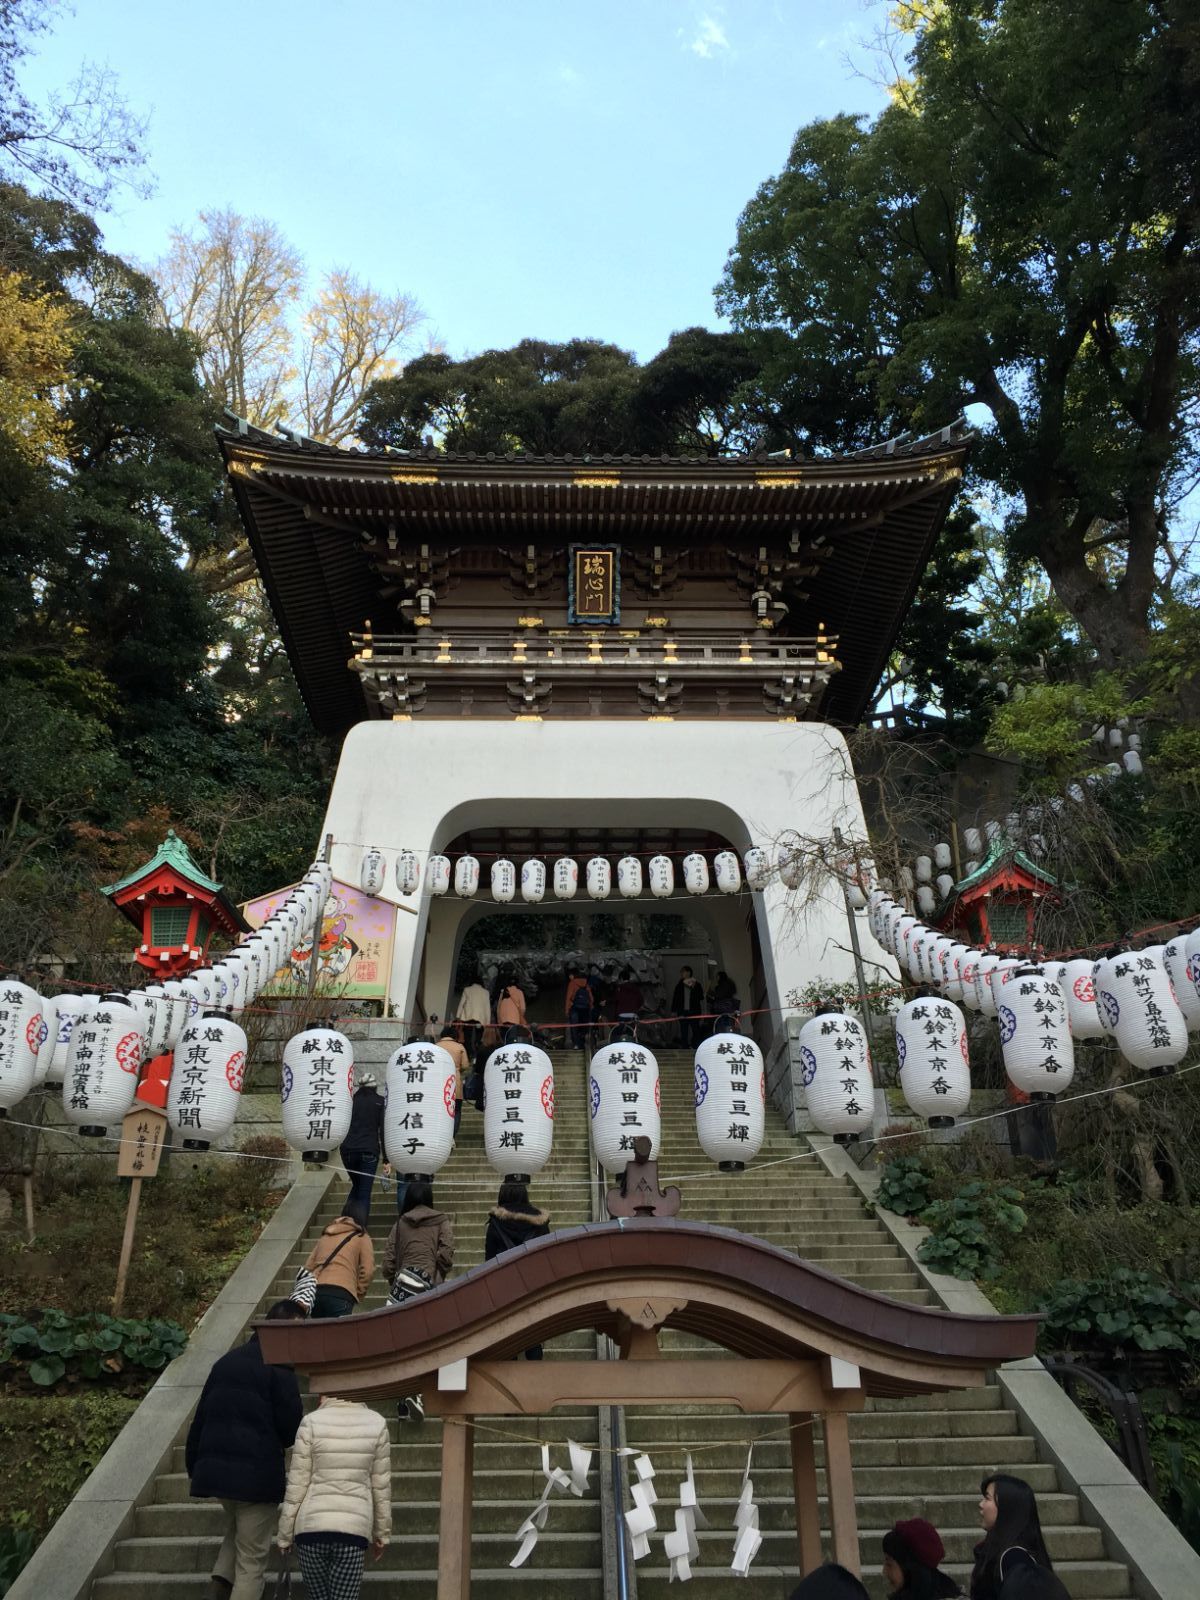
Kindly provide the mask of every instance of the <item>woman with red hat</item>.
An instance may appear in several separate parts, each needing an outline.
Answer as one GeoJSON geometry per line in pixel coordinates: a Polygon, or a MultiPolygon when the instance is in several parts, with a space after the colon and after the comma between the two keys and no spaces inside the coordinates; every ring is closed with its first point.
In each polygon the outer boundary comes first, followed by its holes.
{"type": "Polygon", "coordinates": [[[954,1580],[940,1570],[940,1564],[945,1557],[944,1544],[935,1527],[925,1519],[915,1518],[895,1523],[881,1541],[884,1554],[883,1574],[894,1600],[948,1600],[962,1592],[954,1580]]]}

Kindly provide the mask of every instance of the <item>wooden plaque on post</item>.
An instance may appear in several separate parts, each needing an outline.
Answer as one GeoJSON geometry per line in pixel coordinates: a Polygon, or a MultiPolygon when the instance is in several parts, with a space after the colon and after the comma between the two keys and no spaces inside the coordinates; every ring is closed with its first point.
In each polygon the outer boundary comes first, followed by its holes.
{"type": "Polygon", "coordinates": [[[119,1177],[152,1178],[158,1171],[168,1123],[165,1113],[147,1105],[135,1105],[123,1118],[117,1173],[119,1177]]]}

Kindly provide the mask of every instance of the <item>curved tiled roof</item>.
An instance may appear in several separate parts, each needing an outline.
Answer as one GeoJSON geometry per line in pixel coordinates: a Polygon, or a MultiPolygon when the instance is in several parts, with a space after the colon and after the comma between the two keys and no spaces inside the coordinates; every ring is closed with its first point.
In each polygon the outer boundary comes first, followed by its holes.
{"type": "Polygon", "coordinates": [[[265,1358],[304,1369],[320,1391],[362,1395],[405,1392],[404,1386],[456,1360],[507,1359],[532,1344],[585,1327],[617,1337],[622,1319],[617,1308],[645,1298],[675,1304],[663,1325],[717,1343],[739,1356],[798,1360],[834,1356],[858,1364],[867,1395],[917,1393],[978,1382],[984,1370],[1034,1354],[1037,1317],[970,1316],[906,1304],[858,1287],[764,1241],[710,1225],[668,1219],[642,1219],[564,1230],[511,1251],[398,1307],[346,1318],[259,1324],[265,1358]]]}

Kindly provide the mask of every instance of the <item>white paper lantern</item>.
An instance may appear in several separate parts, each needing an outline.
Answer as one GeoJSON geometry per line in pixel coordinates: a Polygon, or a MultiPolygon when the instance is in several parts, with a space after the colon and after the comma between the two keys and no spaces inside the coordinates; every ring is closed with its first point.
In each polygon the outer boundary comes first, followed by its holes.
{"type": "Polygon", "coordinates": [[[974,827],[969,827],[963,830],[962,837],[964,848],[969,856],[978,856],[982,854],[983,848],[983,836],[980,830],[974,827]]]}
{"type": "Polygon", "coordinates": [[[895,922],[894,935],[894,952],[899,963],[907,969],[909,957],[910,942],[913,930],[920,927],[919,919],[906,913],[895,922]]]}
{"type": "Polygon", "coordinates": [[[409,1176],[432,1177],[447,1161],[453,1149],[455,1097],[457,1076],[454,1061],[448,1051],[435,1044],[418,1042],[402,1046],[389,1057],[386,1072],[387,1093],[384,1120],[384,1141],[388,1159],[397,1172],[409,1176]]]}
{"type": "Polygon", "coordinates": [[[344,1141],[351,1119],[354,1076],[353,1046],[347,1037],[334,1029],[314,1027],[293,1035],[284,1048],[281,1073],[281,1115],[283,1136],[292,1148],[301,1152],[303,1161],[321,1163],[344,1141]]]}
{"type": "Polygon", "coordinates": [[[574,899],[578,889],[579,875],[578,862],[572,858],[559,858],[554,865],[553,879],[555,896],[559,899],[574,899]]]}
{"type": "Polygon", "coordinates": [[[509,859],[500,858],[493,863],[491,869],[491,891],[493,900],[502,903],[511,902],[515,897],[517,881],[516,865],[509,859]]]}
{"type": "Polygon", "coordinates": [[[939,897],[944,900],[949,897],[954,886],[954,878],[949,874],[940,874],[936,880],[936,887],[939,897]]]}
{"type": "Polygon", "coordinates": [[[398,891],[407,896],[416,892],[420,884],[420,860],[413,850],[403,850],[397,854],[395,865],[395,880],[398,891]]]}
{"type": "Polygon", "coordinates": [[[746,881],[750,889],[755,892],[760,892],[766,887],[771,875],[770,859],[767,850],[757,847],[752,847],[745,852],[743,862],[746,881]]]}
{"type": "MultiPolygon", "coordinates": [[[[141,992],[144,998],[151,1003],[147,1021],[146,1050],[147,1058],[151,1059],[173,1048],[173,1043],[169,1046],[167,1042],[172,1019],[173,1003],[162,985],[148,985],[141,992]]],[[[239,968],[238,977],[239,989],[244,987],[244,975],[239,968]]]]}
{"type": "Polygon", "coordinates": [[[965,950],[960,966],[962,981],[962,1003],[973,1012],[979,1011],[979,1002],[975,979],[978,964],[982,954],[978,949],[970,948],[965,950]]]}
{"type": "Polygon", "coordinates": [[[740,1171],[759,1154],[765,1133],[765,1069],[761,1052],[754,1040],[732,1032],[713,1035],[702,1041],[695,1052],[694,1089],[698,1140],[706,1156],[724,1171],[740,1171]]]}
{"type": "Polygon", "coordinates": [[[932,859],[926,855],[921,855],[915,858],[914,865],[915,880],[919,884],[927,884],[931,882],[932,876],[932,859]]]}
{"type": "Polygon", "coordinates": [[[506,1176],[531,1177],[540,1171],[551,1155],[554,1111],[554,1075],[549,1055],[530,1043],[515,1040],[490,1054],[485,1069],[484,1145],[489,1164],[506,1176]]]}
{"type": "Polygon", "coordinates": [[[871,1128],[873,1117],[873,1089],[865,1036],[859,1021],[841,1012],[822,1012],[807,1021],[801,1029],[798,1040],[806,1102],[809,1114],[819,1131],[832,1135],[837,1143],[849,1143],[871,1128]]]}
{"type": "Polygon", "coordinates": [[[1169,979],[1160,962],[1149,951],[1123,952],[1096,963],[1097,1009],[1107,1029],[1112,1033],[1123,1056],[1140,1071],[1161,1074],[1172,1071],[1187,1053],[1188,1039],[1185,1017],[1171,994],[1169,979]]]}
{"type": "Polygon", "coordinates": [[[7,1112],[28,1095],[35,1083],[44,1020],[41,997],[33,988],[13,978],[0,980],[0,1112],[7,1112]]]}
{"type": "Polygon", "coordinates": [[[1185,936],[1177,936],[1163,946],[1163,964],[1171,983],[1177,1003],[1183,1015],[1189,1032],[1200,1031],[1200,992],[1188,972],[1185,936]]]}
{"type": "Polygon", "coordinates": [[[58,1010],[56,1001],[52,998],[43,997],[41,1007],[41,1022],[39,1027],[37,1053],[35,1067],[35,1086],[42,1086],[47,1080],[56,1045],[58,1029],[58,1010]]]}
{"type": "Polygon", "coordinates": [[[927,884],[923,884],[918,887],[916,895],[917,907],[922,916],[931,916],[936,906],[936,898],[934,890],[927,884]]]}
{"type": "Polygon", "coordinates": [[[66,1121],[78,1127],[83,1135],[98,1136],[119,1124],[132,1103],[142,1062],[144,1042],[138,1013],[119,995],[105,995],[90,1009],[77,1016],[71,1035],[63,1087],[63,1104],[66,1121]]]}
{"type": "Polygon", "coordinates": [[[1104,1037],[1106,1031],[1097,1010],[1094,962],[1089,958],[1080,958],[1061,963],[1055,976],[1066,1002],[1070,1029],[1074,1040],[1104,1037]]]}
{"type": "Polygon", "coordinates": [[[176,1044],[167,1097],[166,1112],[170,1127],[183,1135],[184,1150],[204,1150],[228,1133],[236,1120],[247,1064],[247,1037],[241,1027],[229,1018],[204,1014],[188,1023],[176,1044]]]}
{"type": "Polygon", "coordinates": [[[965,1019],[957,1005],[944,998],[920,997],[903,1004],[894,1018],[901,1087],[910,1108],[933,1127],[949,1126],[968,1110],[971,1091],[965,1019]]]}
{"type": "Polygon", "coordinates": [[[685,886],[688,892],[694,895],[704,894],[709,890],[710,880],[708,864],[706,858],[698,852],[690,852],[682,862],[685,886]]]}
{"type": "Polygon", "coordinates": [[[587,864],[586,877],[588,893],[594,899],[606,899],[611,891],[611,865],[605,857],[592,857],[587,864]]]}
{"type": "Polygon", "coordinates": [[[617,870],[618,889],[622,896],[633,899],[642,893],[642,865],[640,859],[635,856],[625,856],[618,861],[617,870]]]}
{"type": "MultiPolygon", "coordinates": [[[[169,1017],[163,1050],[173,1050],[183,1029],[190,1017],[190,1000],[187,992],[183,987],[182,980],[168,979],[163,982],[162,987],[169,1006],[169,1017]]],[[[251,1001],[257,992],[254,982],[254,963],[248,958],[245,966],[247,989],[247,1004],[251,1001]]]]}
{"type": "Polygon", "coordinates": [[[999,965],[1000,957],[992,952],[986,952],[978,961],[975,968],[975,977],[976,1009],[984,1016],[995,1018],[997,1014],[995,997],[991,985],[991,973],[999,965]]]}
{"type": "Polygon", "coordinates": [[[1035,1100],[1052,1099],[1068,1089],[1074,1074],[1074,1053],[1064,996],[1055,980],[1039,967],[1019,962],[1005,981],[995,986],[1002,1053],[1006,1073],[1014,1085],[1035,1100]]]}
{"type": "MultiPolygon", "coordinates": [[[[178,982],[185,1001],[185,1026],[196,1018],[207,1002],[206,988],[196,973],[190,973],[178,982]]],[[[264,947],[255,945],[255,957],[260,977],[268,963],[264,947]]]]}
{"type": "Polygon", "coordinates": [[[94,1010],[97,1003],[97,996],[70,993],[54,996],[54,1002],[58,1017],[55,1044],[46,1081],[60,1084],[64,1078],[73,1028],[80,1014],[89,1009],[94,1010]]]}
{"type": "Polygon", "coordinates": [[[935,937],[929,929],[918,923],[910,930],[907,965],[910,978],[916,982],[928,982],[928,975],[923,963],[925,945],[935,937]]]}
{"type": "MultiPolygon", "coordinates": [[[[480,882],[480,863],[474,855],[466,854],[457,859],[454,869],[454,891],[459,897],[472,898],[478,893],[480,882]]],[[[495,869],[493,869],[493,880],[495,876],[495,869]]]]}
{"type": "Polygon", "coordinates": [[[902,888],[907,895],[911,895],[915,885],[915,880],[911,868],[905,865],[901,867],[899,875],[902,888]]]}
{"type": "Polygon", "coordinates": [[[359,881],[362,892],[369,896],[378,896],[386,885],[386,862],[382,851],[372,845],[364,851],[360,865],[359,881]]]}
{"type": "Polygon", "coordinates": [[[939,842],[934,848],[934,865],[939,871],[944,871],[950,868],[952,864],[952,852],[949,844],[945,842],[939,842]]]}
{"type": "Polygon", "coordinates": [[[427,888],[431,896],[443,896],[449,891],[451,879],[451,865],[447,856],[440,854],[434,854],[429,857],[427,864],[427,888]]]}
{"type": "Polygon", "coordinates": [[[675,883],[674,867],[670,857],[664,854],[657,854],[648,862],[648,879],[652,895],[658,898],[665,898],[673,895],[675,883]]]}
{"type": "Polygon", "coordinates": [[[947,999],[956,1004],[962,1004],[964,999],[963,964],[970,952],[964,944],[952,941],[944,951],[942,960],[944,977],[943,991],[947,999]]]}
{"type": "Polygon", "coordinates": [[[1020,968],[1031,963],[1016,957],[1004,957],[998,961],[989,974],[989,982],[994,1002],[998,1008],[1002,998],[1002,992],[1010,982],[1014,973],[1020,968]]]}
{"type": "Polygon", "coordinates": [[[741,886],[741,867],[736,853],[731,850],[722,850],[715,855],[713,865],[717,887],[720,892],[726,894],[733,894],[738,892],[741,886]]]}
{"type": "Polygon", "coordinates": [[[539,903],[544,899],[546,887],[547,875],[545,863],[538,859],[531,859],[523,862],[521,869],[521,889],[522,899],[528,903],[539,903]]]}
{"type": "Polygon", "coordinates": [[[589,1105],[592,1147],[596,1159],[608,1173],[619,1174],[633,1157],[633,1140],[641,1136],[651,1140],[651,1159],[658,1159],[661,1136],[661,1092],[658,1063],[653,1053],[633,1040],[605,1045],[593,1055],[589,1071],[589,1105]]]}
{"type": "Polygon", "coordinates": [[[796,890],[800,888],[804,874],[804,863],[802,854],[798,846],[786,844],[778,846],[777,855],[777,866],[780,881],[787,890],[796,890]]]}

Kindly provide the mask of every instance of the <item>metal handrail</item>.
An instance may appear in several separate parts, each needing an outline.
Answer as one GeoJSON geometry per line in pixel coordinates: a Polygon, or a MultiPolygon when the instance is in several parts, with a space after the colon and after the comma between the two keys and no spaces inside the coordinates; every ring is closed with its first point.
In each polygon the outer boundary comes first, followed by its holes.
{"type": "Polygon", "coordinates": [[[1152,1498],[1157,1498],[1155,1474],[1144,1415],[1137,1395],[1131,1391],[1122,1389],[1096,1370],[1078,1363],[1068,1357],[1043,1358],[1043,1365],[1073,1401],[1076,1382],[1082,1381],[1103,1401],[1115,1421],[1120,1448],[1116,1452],[1152,1498]]]}

